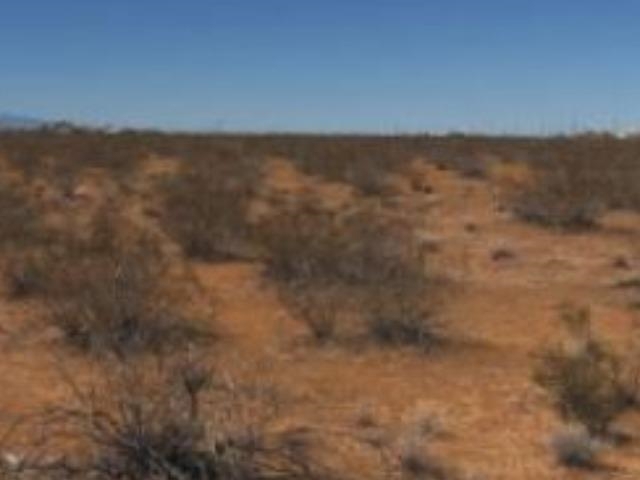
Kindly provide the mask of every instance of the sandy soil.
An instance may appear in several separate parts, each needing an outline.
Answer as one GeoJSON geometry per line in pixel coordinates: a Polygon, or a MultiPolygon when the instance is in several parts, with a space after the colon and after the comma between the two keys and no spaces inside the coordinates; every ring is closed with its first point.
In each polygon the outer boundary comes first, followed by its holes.
{"type": "MultiPolygon", "coordinates": [[[[411,174],[422,176],[434,191],[428,194],[410,189],[408,178],[398,178],[395,197],[385,200],[387,207],[413,221],[417,232],[437,245],[430,267],[451,281],[452,287],[440,314],[447,327],[450,343],[432,354],[370,346],[355,349],[343,345],[315,346],[309,342],[305,325],[290,315],[278,299],[275,289],[264,280],[257,262],[194,265],[204,295],[218,298],[218,319],[224,338],[212,354],[230,373],[271,383],[288,399],[288,419],[334,431],[358,431],[357,417],[364,407],[371,409],[380,424],[397,430],[411,413],[424,409],[440,419],[444,433],[434,441],[433,449],[446,461],[479,478],[502,480],[556,480],[598,477],[640,478],[640,448],[637,440],[604,455],[610,472],[575,473],[556,465],[547,441],[560,423],[542,391],[530,381],[534,354],[546,343],[560,338],[559,308],[568,302],[591,307],[596,331],[623,347],[630,336],[634,316],[625,294],[611,285],[635,270],[633,243],[640,233],[640,217],[617,211],[608,216],[599,230],[573,234],[550,231],[523,224],[500,210],[496,199],[497,181],[460,178],[456,173],[420,165],[411,174]],[[631,270],[615,264],[619,256],[630,260],[631,270]]],[[[64,396],[66,390],[60,381],[60,358],[67,368],[91,377],[92,363],[69,354],[56,340],[56,333],[34,327],[38,306],[2,300],[0,304],[0,380],[0,421],[7,426],[20,416],[64,396]]],[[[337,208],[346,208],[353,194],[346,186],[324,184],[300,175],[283,159],[271,161],[257,210],[262,213],[274,199],[287,199],[303,191],[310,192],[337,208]]],[[[155,159],[143,169],[125,200],[117,204],[140,222],[155,223],[150,179],[173,172],[171,161],[155,159]]],[[[106,201],[117,202],[117,194],[94,179],[85,183],[81,202],[98,202],[92,192],[102,192],[106,201]]],[[[366,460],[345,451],[345,465],[366,471],[366,460]]],[[[623,427],[633,431],[638,419],[626,418],[623,427]]]]}

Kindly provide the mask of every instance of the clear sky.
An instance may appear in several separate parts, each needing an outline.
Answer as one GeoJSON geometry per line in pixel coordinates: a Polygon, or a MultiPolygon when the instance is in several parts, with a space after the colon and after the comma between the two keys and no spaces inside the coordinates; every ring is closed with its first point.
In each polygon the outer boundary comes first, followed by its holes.
{"type": "Polygon", "coordinates": [[[121,126],[149,126],[186,129],[360,131],[434,131],[459,130],[542,133],[583,128],[620,128],[640,126],[640,0],[89,0],[0,0],[0,111],[121,126]]]}

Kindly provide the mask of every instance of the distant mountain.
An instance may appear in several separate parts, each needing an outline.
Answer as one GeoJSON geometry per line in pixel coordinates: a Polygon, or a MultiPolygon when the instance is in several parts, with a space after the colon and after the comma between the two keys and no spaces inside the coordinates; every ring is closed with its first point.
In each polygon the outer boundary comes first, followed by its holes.
{"type": "Polygon", "coordinates": [[[46,122],[31,117],[6,113],[0,113],[0,130],[29,130],[38,128],[46,124],[46,122]]]}

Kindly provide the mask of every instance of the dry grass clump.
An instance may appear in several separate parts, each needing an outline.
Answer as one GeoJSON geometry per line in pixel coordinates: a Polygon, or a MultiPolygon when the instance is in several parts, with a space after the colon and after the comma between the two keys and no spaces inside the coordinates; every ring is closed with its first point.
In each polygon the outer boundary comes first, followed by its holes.
{"type": "Polygon", "coordinates": [[[247,158],[223,151],[206,156],[186,159],[181,172],[163,185],[164,199],[164,215],[162,219],[165,231],[181,245],[186,255],[193,258],[209,261],[231,259],[245,254],[250,236],[250,228],[246,218],[248,205],[251,199],[259,173],[257,166],[247,158]]]}
{"type": "Polygon", "coordinates": [[[321,478],[320,469],[307,455],[305,440],[294,432],[269,430],[267,418],[249,417],[242,411],[253,407],[242,402],[254,403],[254,399],[248,398],[231,383],[222,381],[209,369],[197,364],[190,364],[176,369],[144,372],[128,368],[108,376],[104,385],[88,388],[72,384],[74,397],[64,405],[55,405],[36,419],[34,432],[40,432],[42,439],[37,439],[13,471],[16,478],[50,478],[112,480],[210,480],[225,479],[248,480],[303,480],[321,478]],[[194,388],[194,371],[197,381],[194,388]]]}
{"type": "Polygon", "coordinates": [[[425,271],[424,258],[410,231],[395,222],[385,220],[383,215],[369,208],[363,208],[341,215],[319,210],[304,202],[296,208],[275,217],[261,228],[262,239],[267,250],[266,274],[277,282],[286,302],[309,323],[316,338],[325,341],[336,336],[339,329],[351,319],[359,318],[364,324],[367,334],[380,343],[414,345],[427,348],[437,339],[437,328],[430,309],[431,288],[434,282],[425,271]]]}

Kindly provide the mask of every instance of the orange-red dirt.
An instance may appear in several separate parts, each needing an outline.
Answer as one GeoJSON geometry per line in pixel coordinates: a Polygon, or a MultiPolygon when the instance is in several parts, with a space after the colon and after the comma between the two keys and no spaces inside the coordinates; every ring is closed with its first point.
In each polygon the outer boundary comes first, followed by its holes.
{"type": "MultiPolygon", "coordinates": [[[[410,174],[423,176],[433,193],[413,191],[408,178],[396,178],[394,198],[385,200],[385,206],[413,222],[417,233],[436,245],[429,266],[450,281],[452,286],[440,311],[450,342],[429,355],[409,349],[382,348],[372,345],[355,350],[345,345],[316,346],[311,342],[304,323],[293,317],[279,301],[274,286],[261,276],[261,265],[255,261],[193,265],[204,296],[218,299],[217,321],[223,339],[210,350],[218,366],[233,375],[272,384],[290,403],[285,415],[289,421],[339,432],[357,430],[357,415],[368,407],[378,422],[393,431],[416,410],[425,410],[440,418],[445,432],[434,441],[433,449],[448,462],[477,477],[498,480],[555,480],[602,477],[602,472],[573,472],[557,465],[548,444],[549,437],[561,424],[543,392],[530,380],[535,353],[548,342],[558,340],[564,334],[558,310],[565,303],[590,306],[596,331],[624,349],[635,319],[625,294],[611,285],[628,273],[615,265],[615,258],[625,256],[634,261],[633,241],[640,235],[640,218],[628,212],[613,212],[603,220],[601,229],[573,235],[526,225],[500,210],[497,198],[504,183],[525,181],[520,173],[493,172],[486,180],[466,179],[452,172],[417,163],[410,174]]],[[[59,361],[80,376],[92,376],[91,361],[70,353],[57,341],[55,332],[36,327],[38,306],[4,299],[0,301],[0,383],[0,425],[7,426],[19,416],[65,397],[66,387],[60,382],[59,361]]],[[[284,158],[270,161],[254,214],[268,214],[270,202],[310,192],[333,208],[345,208],[353,198],[351,188],[300,175],[284,158]]],[[[154,199],[150,178],[173,173],[171,161],[154,159],[142,169],[126,196],[119,199],[110,183],[88,178],[77,202],[112,202],[139,221],[153,224],[154,199]]],[[[640,450],[636,441],[605,454],[604,460],[618,478],[640,478],[640,450]]],[[[365,472],[372,467],[354,457],[346,466],[365,472]]],[[[625,418],[622,427],[632,432],[639,422],[632,416],[625,418]]],[[[65,205],[54,208],[85,208],[65,205]]]]}

